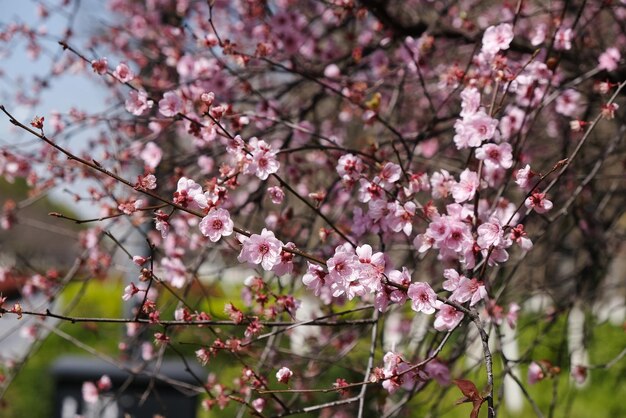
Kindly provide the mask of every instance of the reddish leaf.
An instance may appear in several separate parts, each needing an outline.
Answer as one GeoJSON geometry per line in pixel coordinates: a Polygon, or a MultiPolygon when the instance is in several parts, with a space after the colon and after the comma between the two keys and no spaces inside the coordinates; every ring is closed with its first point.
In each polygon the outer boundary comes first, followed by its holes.
{"type": "Polygon", "coordinates": [[[457,385],[463,394],[470,401],[474,401],[480,399],[482,399],[476,386],[474,383],[468,380],[459,379],[455,379],[453,382],[457,385]]]}
{"type": "Polygon", "coordinates": [[[475,384],[469,380],[457,379],[453,381],[459,388],[465,397],[461,399],[456,404],[470,402],[474,405],[470,414],[470,418],[478,418],[479,412],[482,405],[484,401],[484,399],[480,394],[475,384]]]}

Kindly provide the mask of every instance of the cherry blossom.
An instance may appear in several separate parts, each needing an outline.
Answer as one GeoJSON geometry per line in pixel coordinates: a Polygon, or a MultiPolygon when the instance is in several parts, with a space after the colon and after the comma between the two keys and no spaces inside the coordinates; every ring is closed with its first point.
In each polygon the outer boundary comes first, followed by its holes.
{"type": "Polygon", "coordinates": [[[439,331],[450,331],[454,329],[460,323],[464,316],[462,312],[457,311],[454,307],[444,303],[440,303],[435,319],[434,324],[434,328],[439,331]]]}
{"type": "Polygon", "coordinates": [[[281,165],[276,158],[277,151],[264,141],[251,138],[249,144],[252,148],[251,157],[246,168],[246,173],[255,174],[260,180],[266,180],[270,174],[276,173],[281,165]]]}
{"type": "Polygon", "coordinates": [[[501,50],[507,50],[513,38],[512,24],[505,23],[497,26],[491,26],[485,30],[482,40],[482,51],[490,54],[494,54],[501,50]]]}
{"type": "Polygon", "coordinates": [[[128,66],[128,65],[124,63],[120,63],[116,68],[113,74],[120,82],[125,83],[129,82],[133,80],[135,76],[134,74],[128,66]]]}
{"type": "Polygon", "coordinates": [[[280,256],[283,243],[276,239],[273,232],[263,228],[261,234],[254,234],[247,238],[243,242],[242,249],[238,257],[239,262],[247,262],[253,264],[260,264],[266,270],[270,270],[280,262],[280,256]]]}
{"type": "Polygon", "coordinates": [[[153,170],[158,166],[162,158],[163,154],[162,149],[158,145],[151,141],[146,144],[143,149],[139,155],[144,162],[146,166],[153,170]]]}
{"type": "Polygon", "coordinates": [[[544,213],[550,210],[553,206],[552,202],[545,197],[545,193],[533,192],[531,196],[528,197],[525,201],[525,206],[530,209],[534,209],[538,213],[544,213]]]}
{"type": "Polygon", "coordinates": [[[601,54],[598,59],[599,63],[598,68],[603,69],[609,71],[613,71],[618,68],[618,64],[621,58],[620,50],[614,47],[610,47],[601,54]]]}
{"type": "Polygon", "coordinates": [[[417,312],[422,312],[426,314],[431,314],[435,312],[435,307],[437,303],[437,296],[428,283],[420,282],[410,284],[406,294],[412,300],[412,309],[417,312]]]}
{"type": "Polygon", "coordinates": [[[159,107],[159,111],[163,116],[168,117],[172,117],[182,110],[182,102],[178,95],[174,92],[165,92],[162,99],[158,103],[159,107]]]}
{"type": "Polygon", "coordinates": [[[199,226],[200,230],[204,236],[207,236],[212,242],[216,242],[223,236],[228,236],[232,234],[234,224],[230,217],[230,215],[227,210],[220,208],[215,209],[211,209],[207,215],[200,221],[199,226]]]}
{"type": "Polygon", "coordinates": [[[276,374],[276,378],[278,382],[287,384],[292,376],[293,376],[293,373],[289,368],[285,367],[281,367],[276,374]]]}
{"type": "Polygon", "coordinates": [[[540,381],[544,379],[545,375],[543,370],[541,366],[537,363],[532,361],[529,365],[528,370],[528,384],[533,385],[540,381]]]}
{"type": "Polygon", "coordinates": [[[477,173],[468,169],[466,169],[461,173],[459,182],[455,183],[452,187],[452,195],[456,203],[461,203],[473,199],[478,188],[480,184],[480,181],[477,173]]]}
{"type": "Polygon", "coordinates": [[[128,112],[136,116],[140,116],[145,113],[145,111],[153,107],[154,102],[148,98],[146,91],[139,91],[131,90],[129,93],[129,98],[125,102],[125,107],[128,112]]]}

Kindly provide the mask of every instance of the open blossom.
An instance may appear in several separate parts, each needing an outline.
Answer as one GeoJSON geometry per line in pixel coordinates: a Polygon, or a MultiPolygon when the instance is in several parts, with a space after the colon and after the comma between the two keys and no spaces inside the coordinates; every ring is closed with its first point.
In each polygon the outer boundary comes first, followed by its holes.
{"type": "Polygon", "coordinates": [[[380,173],[379,177],[381,181],[381,184],[384,188],[388,189],[391,184],[395,183],[400,179],[402,171],[400,166],[394,163],[387,162],[383,167],[380,173]]]}
{"type": "Polygon", "coordinates": [[[143,114],[147,109],[152,108],[154,102],[148,98],[146,91],[137,91],[131,90],[129,94],[129,98],[125,102],[125,107],[127,111],[134,115],[139,116],[143,114]]]}
{"type": "Polygon", "coordinates": [[[557,32],[555,36],[554,43],[554,48],[558,50],[567,50],[571,49],[572,45],[573,31],[571,28],[565,28],[567,29],[560,28],[557,32]]]}
{"type": "Polygon", "coordinates": [[[491,26],[485,30],[482,40],[482,51],[489,54],[494,54],[501,50],[505,50],[509,48],[510,44],[514,37],[512,24],[507,23],[496,26],[491,26]]]}
{"type": "Polygon", "coordinates": [[[618,64],[621,58],[621,54],[618,48],[610,47],[600,55],[598,59],[599,63],[598,68],[603,69],[609,71],[613,71],[618,68],[618,64]]]}
{"type": "Polygon", "coordinates": [[[174,195],[174,202],[184,207],[199,208],[207,206],[207,200],[203,193],[201,186],[191,179],[182,176],[177,183],[177,189],[174,195]]]}
{"type": "Polygon", "coordinates": [[[476,87],[467,87],[460,93],[461,101],[461,106],[462,110],[459,116],[463,117],[470,116],[478,111],[481,103],[481,97],[480,93],[476,87]]]}
{"type": "Polygon", "coordinates": [[[133,296],[139,292],[140,290],[141,289],[137,288],[135,284],[131,282],[128,286],[125,287],[123,296],[122,297],[123,300],[126,301],[130,300],[133,296]]]}
{"type": "Polygon", "coordinates": [[[264,228],[261,234],[253,234],[243,242],[242,249],[238,257],[239,262],[248,262],[254,264],[260,264],[266,270],[271,270],[274,266],[280,262],[280,257],[283,244],[282,242],[275,238],[274,233],[264,228]]]}
{"type": "Polygon", "coordinates": [[[249,144],[252,147],[251,156],[248,161],[248,165],[246,167],[245,172],[249,174],[255,174],[260,180],[266,180],[269,176],[269,175],[277,172],[280,166],[280,164],[276,158],[277,151],[264,141],[253,137],[250,139],[249,144]]]}
{"type": "Polygon", "coordinates": [[[535,175],[528,164],[523,168],[519,169],[516,174],[516,178],[515,183],[519,185],[521,188],[525,189],[530,187],[530,181],[535,175]]]}
{"type": "Polygon", "coordinates": [[[120,81],[124,83],[125,83],[129,82],[133,80],[135,76],[131,69],[129,68],[127,64],[123,63],[120,63],[116,68],[114,72],[114,76],[120,81]]]}
{"type": "Polygon", "coordinates": [[[520,224],[511,230],[511,234],[510,237],[512,241],[520,245],[520,246],[524,251],[528,251],[532,249],[533,245],[532,241],[528,238],[524,228],[523,224],[520,224]]]}
{"type": "Polygon", "coordinates": [[[581,94],[575,90],[571,89],[567,89],[556,99],[556,103],[555,110],[556,112],[565,116],[572,117],[576,114],[580,107],[579,101],[581,97],[581,94]]]}
{"type": "Polygon", "coordinates": [[[453,292],[459,287],[460,282],[462,278],[465,278],[465,276],[461,275],[454,269],[445,269],[443,275],[447,280],[443,283],[442,287],[446,290],[453,292]]]}
{"type": "Polygon", "coordinates": [[[171,91],[164,93],[163,98],[159,102],[159,111],[163,116],[168,117],[172,117],[182,110],[182,102],[178,95],[174,92],[171,91]]]}
{"type": "Polygon", "coordinates": [[[302,279],[303,283],[308,289],[313,291],[315,296],[319,296],[321,293],[323,288],[326,283],[326,278],[327,274],[325,270],[319,265],[307,262],[308,266],[307,273],[305,273],[302,279]]]}
{"type": "Polygon", "coordinates": [[[144,162],[146,166],[153,170],[158,166],[162,158],[163,153],[161,148],[156,144],[151,141],[145,145],[143,149],[139,155],[144,162]]]}
{"type": "Polygon", "coordinates": [[[480,181],[477,173],[468,169],[466,169],[461,173],[459,182],[455,183],[452,187],[452,195],[456,203],[461,203],[473,199],[478,188],[480,183],[480,181]]]}
{"type": "Polygon", "coordinates": [[[108,69],[108,62],[106,57],[101,58],[96,60],[92,60],[91,63],[92,68],[96,73],[101,75],[106,73],[108,69]]]}
{"type": "Polygon", "coordinates": [[[453,139],[458,149],[480,146],[482,142],[493,138],[498,125],[498,121],[488,115],[482,110],[456,121],[454,126],[455,130],[455,135],[453,139]]]}
{"type": "Polygon", "coordinates": [[[278,382],[287,384],[292,376],[293,376],[293,372],[288,368],[287,367],[283,367],[276,372],[276,377],[278,381],[278,382]]]}
{"type": "Polygon", "coordinates": [[[278,186],[272,186],[267,189],[269,195],[271,200],[274,204],[278,204],[282,203],[283,199],[284,199],[285,195],[284,191],[278,186]]]}
{"type": "Polygon", "coordinates": [[[220,208],[216,209],[213,209],[200,221],[199,226],[201,233],[209,238],[212,242],[216,242],[223,236],[228,236],[232,234],[234,225],[227,210],[220,208]]]}
{"type": "Polygon", "coordinates": [[[528,197],[525,201],[525,206],[530,209],[530,208],[534,209],[538,213],[544,213],[550,210],[553,206],[552,202],[545,197],[545,193],[533,192],[531,196],[528,197]]]}
{"type": "Polygon", "coordinates": [[[456,327],[460,323],[464,316],[464,314],[453,307],[445,303],[439,302],[439,306],[438,311],[435,318],[434,324],[434,328],[439,331],[450,331],[456,327]]]}
{"type": "Polygon", "coordinates": [[[426,314],[431,314],[435,312],[435,308],[437,301],[437,296],[429,284],[422,282],[418,282],[410,285],[407,291],[407,295],[412,301],[412,309],[417,312],[422,312],[426,314]]]}
{"type": "Polygon", "coordinates": [[[432,191],[433,198],[438,199],[447,197],[451,190],[453,186],[454,182],[454,178],[450,175],[448,171],[443,169],[438,172],[433,173],[430,179],[430,183],[432,191]]]}
{"type": "Polygon", "coordinates": [[[498,218],[492,217],[489,221],[484,223],[480,225],[477,229],[478,236],[477,241],[478,246],[482,249],[488,248],[491,246],[495,246],[500,245],[503,239],[504,231],[500,222],[498,218]]]}
{"type": "Polygon", "coordinates": [[[475,151],[476,159],[483,160],[487,164],[497,167],[501,167],[508,170],[513,164],[512,146],[508,143],[497,144],[489,143],[483,145],[475,151]]]}
{"type": "Polygon", "coordinates": [[[454,291],[449,299],[460,303],[464,303],[470,300],[470,306],[473,306],[481,300],[487,298],[487,292],[483,282],[479,281],[475,278],[469,279],[466,277],[462,276],[455,291],[454,291]]]}
{"type": "Polygon", "coordinates": [[[341,176],[344,181],[354,180],[358,180],[362,171],[364,170],[364,164],[360,158],[351,154],[345,154],[339,158],[338,163],[336,167],[337,173],[341,176]]]}

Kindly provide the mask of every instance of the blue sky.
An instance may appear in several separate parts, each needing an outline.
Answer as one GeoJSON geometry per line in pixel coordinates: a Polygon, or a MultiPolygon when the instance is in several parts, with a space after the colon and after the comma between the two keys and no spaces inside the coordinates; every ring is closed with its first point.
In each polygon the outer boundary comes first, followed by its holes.
{"type": "MultiPolygon", "coordinates": [[[[107,107],[106,92],[98,76],[83,73],[79,74],[70,73],[54,78],[53,82],[41,94],[41,102],[34,107],[14,105],[12,97],[19,89],[29,96],[33,76],[44,76],[50,71],[51,65],[62,51],[56,40],[61,39],[68,18],[51,13],[51,18],[43,20],[37,15],[37,5],[43,2],[27,0],[0,0],[0,23],[1,27],[14,23],[25,24],[38,30],[45,29],[50,38],[42,42],[43,50],[39,58],[35,61],[28,56],[26,41],[20,38],[17,42],[13,41],[8,52],[5,44],[0,44],[0,69],[4,76],[0,78],[0,101],[21,121],[30,121],[35,115],[46,116],[54,110],[66,115],[72,107],[91,113],[101,111],[107,107]]],[[[102,27],[103,19],[110,19],[106,11],[104,1],[92,0],[81,0],[74,24],[75,37],[70,43],[80,46],[96,28],[102,27]]],[[[4,116],[0,116],[0,145],[23,146],[33,142],[33,138],[15,129],[4,116]]],[[[86,149],[88,138],[93,137],[94,131],[85,130],[71,138],[68,145],[75,153],[86,149]]],[[[85,215],[91,215],[96,213],[88,204],[82,204],[78,210],[85,215]]],[[[50,196],[67,202],[68,195],[59,190],[54,190],[50,196]]],[[[43,3],[50,9],[56,7],[63,0],[50,0],[43,3]]],[[[66,11],[71,11],[73,7],[65,7],[66,11]]],[[[79,186],[84,189],[86,184],[79,186]]],[[[84,52],[89,55],[89,51],[84,52]]]]}

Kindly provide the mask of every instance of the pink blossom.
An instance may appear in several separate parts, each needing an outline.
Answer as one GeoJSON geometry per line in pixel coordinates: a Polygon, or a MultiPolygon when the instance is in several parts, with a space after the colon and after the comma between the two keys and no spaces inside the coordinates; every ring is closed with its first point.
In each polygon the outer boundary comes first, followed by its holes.
{"type": "Polygon", "coordinates": [[[234,225],[227,210],[220,208],[216,209],[214,208],[200,221],[199,226],[201,233],[209,238],[212,242],[216,242],[223,236],[228,236],[232,234],[234,225]]]}
{"type": "Polygon", "coordinates": [[[162,158],[163,153],[161,148],[153,142],[151,141],[145,145],[139,156],[145,162],[143,163],[153,171],[159,164],[162,158]]]}
{"type": "Polygon", "coordinates": [[[276,158],[277,151],[272,149],[272,147],[264,141],[253,137],[249,141],[249,145],[252,147],[251,156],[248,161],[248,165],[246,167],[245,172],[249,174],[255,174],[260,180],[266,180],[270,174],[276,173],[281,165],[276,158]]]}
{"type": "Polygon", "coordinates": [[[96,73],[101,75],[105,74],[108,70],[108,62],[106,57],[101,58],[96,60],[92,60],[91,63],[92,68],[96,73]]]}
{"type": "Polygon", "coordinates": [[[165,278],[173,287],[181,289],[185,285],[186,281],[186,268],[181,259],[177,257],[164,257],[161,261],[161,265],[165,271],[165,278]]]}
{"type": "Polygon", "coordinates": [[[530,187],[530,180],[535,176],[528,164],[523,168],[518,170],[516,174],[516,178],[515,183],[519,185],[521,188],[526,189],[530,187]]]}
{"type": "Polygon", "coordinates": [[[558,50],[567,50],[571,49],[572,45],[573,32],[571,28],[560,28],[557,32],[555,36],[554,43],[554,48],[558,50]]]}
{"type": "Polygon", "coordinates": [[[501,167],[505,169],[510,168],[513,164],[512,146],[508,143],[497,144],[489,143],[481,146],[480,148],[476,149],[475,155],[477,159],[482,160],[487,164],[497,167],[501,167]]]}
{"type": "Polygon", "coordinates": [[[492,118],[482,110],[479,111],[466,117],[461,120],[457,120],[454,126],[456,134],[453,139],[458,149],[461,149],[469,147],[479,147],[483,141],[493,138],[496,129],[498,125],[498,121],[492,118]]]}
{"type": "Polygon", "coordinates": [[[96,384],[99,391],[107,391],[111,389],[112,387],[112,382],[109,376],[107,375],[102,375],[96,384]]]}
{"type": "Polygon", "coordinates": [[[434,379],[441,386],[448,386],[451,382],[450,370],[447,365],[435,358],[434,360],[427,363],[424,367],[424,371],[428,374],[429,378],[434,379]]]}
{"type": "Polygon", "coordinates": [[[464,316],[462,312],[456,310],[454,307],[444,303],[439,303],[439,309],[437,312],[434,323],[434,328],[439,331],[450,331],[456,327],[460,323],[464,316]]]}
{"type": "Polygon", "coordinates": [[[142,115],[146,110],[152,108],[154,103],[152,100],[148,99],[147,93],[143,90],[138,92],[132,89],[129,94],[129,98],[126,100],[125,105],[126,110],[132,114],[138,116],[142,115]]]}
{"type": "Polygon", "coordinates": [[[123,296],[122,297],[123,300],[126,301],[130,300],[133,296],[139,292],[140,290],[141,289],[137,288],[135,284],[131,282],[130,284],[125,287],[123,296]]]}
{"type": "Polygon", "coordinates": [[[456,203],[461,203],[473,199],[478,188],[480,183],[480,181],[477,173],[468,169],[466,169],[461,173],[459,182],[455,183],[452,187],[452,195],[456,203]]]}
{"type": "Polygon", "coordinates": [[[140,189],[152,190],[156,189],[157,185],[156,178],[153,174],[148,174],[144,176],[138,176],[138,181],[136,185],[137,188],[140,189]]]}
{"type": "Polygon", "coordinates": [[[545,376],[542,367],[534,361],[529,364],[528,371],[528,384],[533,385],[538,382],[544,379],[545,376]]]}
{"type": "Polygon", "coordinates": [[[116,68],[116,69],[113,74],[120,82],[125,83],[132,81],[134,79],[135,75],[125,63],[120,63],[116,68]]]}
{"type": "Polygon", "coordinates": [[[538,213],[544,213],[550,210],[553,206],[552,202],[545,197],[545,193],[533,192],[531,196],[528,197],[525,201],[525,206],[530,209],[534,209],[538,213]]]}
{"type": "Polygon", "coordinates": [[[285,194],[283,190],[278,186],[272,186],[267,189],[269,195],[271,200],[274,204],[281,204],[285,196],[285,194]]]}
{"type": "Polygon", "coordinates": [[[210,351],[203,347],[195,351],[195,353],[196,357],[202,366],[206,366],[209,362],[210,358],[210,351]]]}
{"type": "Polygon", "coordinates": [[[417,207],[411,200],[403,205],[397,205],[394,211],[389,214],[390,219],[388,225],[391,230],[395,232],[399,232],[402,231],[406,236],[410,236],[412,232],[413,228],[413,219],[415,215],[417,207]]]}
{"type": "Polygon", "coordinates": [[[531,33],[531,37],[530,41],[532,46],[537,46],[543,43],[546,37],[546,34],[547,28],[545,24],[540,24],[535,27],[531,33]]]}
{"type": "Polygon", "coordinates": [[[294,250],[297,248],[293,242],[287,242],[281,252],[279,263],[275,265],[272,269],[277,276],[281,276],[292,273],[294,269],[294,265],[293,261],[294,255],[293,253],[286,250],[294,250]]]}
{"type": "Polygon", "coordinates": [[[170,228],[169,219],[169,215],[168,215],[160,210],[158,210],[154,219],[155,221],[155,226],[156,230],[160,231],[162,238],[167,237],[170,228]]]}
{"type": "Polygon", "coordinates": [[[326,271],[322,267],[318,265],[307,262],[308,267],[307,272],[302,279],[303,283],[308,289],[313,291],[315,296],[319,296],[326,282],[325,279],[327,275],[326,271]]]}
{"type": "Polygon", "coordinates": [[[519,313],[521,309],[519,305],[514,302],[509,305],[509,309],[507,314],[506,315],[506,321],[510,328],[515,328],[517,323],[519,313]]]}
{"type": "Polygon", "coordinates": [[[601,114],[604,119],[608,120],[612,120],[615,116],[615,112],[619,109],[619,105],[616,103],[611,103],[607,104],[603,104],[601,108],[601,114]]]}
{"type": "Polygon", "coordinates": [[[574,116],[579,110],[579,102],[581,94],[575,90],[569,89],[563,92],[557,99],[555,108],[556,112],[565,116],[570,117],[574,116]]]}
{"type": "Polygon", "coordinates": [[[141,344],[141,358],[145,361],[151,361],[154,357],[154,345],[149,342],[145,342],[141,344]]]}
{"type": "Polygon", "coordinates": [[[278,382],[288,384],[288,383],[290,379],[293,375],[293,373],[290,369],[286,367],[281,367],[276,374],[276,379],[277,377],[278,382]]]}
{"type": "Polygon", "coordinates": [[[504,232],[501,224],[498,218],[492,217],[489,222],[486,222],[480,225],[477,229],[478,236],[477,241],[478,246],[483,249],[499,245],[502,241],[504,232]]]}
{"type": "Polygon", "coordinates": [[[159,111],[163,116],[168,117],[172,117],[178,114],[182,109],[182,102],[178,95],[174,92],[171,91],[164,93],[163,98],[159,102],[159,111]]]}
{"type": "Polygon", "coordinates": [[[280,256],[283,244],[282,242],[275,238],[274,233],[263,228],[261,234],[253,234],[243,242],[242,249],[238,257],[239,262],[248,262],[252,264],[260,264],[266,270],[271,270],[274,266],[280,262],[280,256]]]}
{"type": "Polygon", "coordinates": [[[432,191],[432,195],[434,199],[439,199],[447,197],[450,192],[452,187],[454,183],[454,178],[450,175],[448,171],[442,169],[438,172],[433,173],[430,180],[431,187],[432,191]]]}
{"type": "Polygon", "coordinates": [[[412,309],[417,312],[422,312],[426,314],[431,314],[435,312],[435,308],[437,301],[437,296],[429,284],[422,282],[417,282],[410,285],[407,291],[407,295],[412,301],[412,309]]]}
{"type": "Polygon", "coordinates": [[[465,278],[465,276],[461,275],[454,269],[445,269],[443,275],[447,280],[443,283],[442,287],[446,290],[453,292],[458,288],[461,280],[461,278],[465,278]]]}
{"type": "Polygon", "coordinates": [[[462,277],[459,282],[457,289],[451,294],[450,300],[462,303],[470,301],[470,306],[473,306],[481,300],[487,297],[486,289],[483,283],[475,278],[469,279],[466,277],[462,277]]]}
{"type": "Polygon", "coordinates": [[[258,399],[254,399],[251,403],[251,405],[254,409],[256,411],[259,413],[261,413],[262,412],[264,408],[266,403],[265,399],[261,398],[256,398],[258,399]]]}
{"type": "Polygon", "coordinates": [[[402,171],[400,166],[394,163],[388,162],[383,166],[379,176],[381,180],[381,184],[386,188],[400,179],[402,171]]]}
{"type": "Polygon", "coordinates": [[[599,63],[598,68],[603,69],[607,71],[613,71],[618,68],[618,64],[621,58],[621,54],[618,48],[614,47],[610,47],[600,55],[598,59],[599,63]]]}
{"type": "Polygon", "coordinates": [[[99,392],[97,386],[92,382],[87,381],[83,383],[81,391],[83,399],[86,403],[90,404],[94,404],[98,402],[99,396],[99,392]]]}
{"type": "Polygon", "coordinates": [[[361,173],[364,169],[364,164],[360,158],[351,154],[345,154],[339,158],[338,163],[336,167],[337,172],[344,181],[354,180],[358,180],[361,173]]]}
{"type": "Polygon", "coordinates": [[[481,103],[481,97],[480,93],[477,88],[473,87],[467,87],[460,93],[461,101],[461,106],[462,110],[460,114],[463,118],[474,114],[478,111],[481,103]]]}
{"type": "Polygon", "coordinates": [[[514,37],[512,24],[507,23],[496,26],[489,26],[484,33],[482,40],[482,52],[493,55],[499,51],[508,49],[510,44],[514,37]]]}
{"type": "Polygon", "coordinates": [[[185,177],[181,177],[177,184],[177,189],[174,195],[173,202],[185,207],[196,208],[207,207],[207,198],[203,195],[202,187],[194,181],[185,177]]]}
{"type": "Polygon", "coordinates": [[[520,246],[524,251],[528,251],[532,249],[533,245],[532,241],[528,238],[524,228],[523,224],[520,224],[511,230],[511,234],[510,237],[512,241],[520,245],[520,246]]]}

